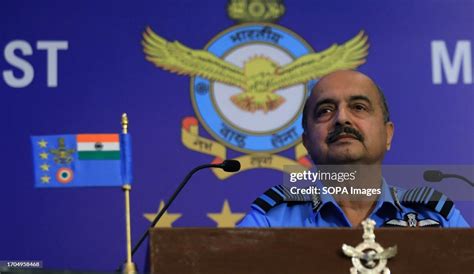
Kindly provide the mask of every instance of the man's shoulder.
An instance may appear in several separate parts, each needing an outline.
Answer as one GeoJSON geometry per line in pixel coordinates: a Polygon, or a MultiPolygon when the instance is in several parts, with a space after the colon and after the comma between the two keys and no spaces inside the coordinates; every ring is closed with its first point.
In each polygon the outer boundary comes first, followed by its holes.
{"type": "Polygon", "coordinates": [[[242,227],[302,227],[310,225],[307,222],[311,217],[313,210],[313,197],[309,195],[293,194],[288,186],[278,185],[267,190],[254,201],[251,206],[252,209],[237,226],[242,227]]]}
{"type": "Polygon", "coordinates": [[[284,185],[278,185],[272,187],[267,190],[256,199],[254,201],[251,206],[254,209],[263,214],[267,214],[271,212],[274,212],[276,208],[289,207],[293,207],[299,205],[303,205],[314,204],[316,201],[316,197],[311,195],[295,194],[291,192],[290,188],[284,185]]]}
{"type": "Polygon", "coordinates": [[[453,213],[455,208],[454,203],[451,199],[441,192],[431,187],[423,186],[418,187],[414,187],[409,189],[398,189],[397,194],[398,199],[401,205],[407,208],[413,209],[417,211],[424,211],[434,213],[439,215],[445,219],[445,220],[449,220],[453,213]]]}
{"type": "Polygon", "coordinates": [[[397,196],[402,207],[407,211],[419,213],[420,217],[435,219],[444,227],[469,227],[469,225],[464,218],[461,213],[456,207],[454,202],[445,194],[431,187],[423,186],[411,188],[406,190],[400,189],[397,192],[397,196]]]}

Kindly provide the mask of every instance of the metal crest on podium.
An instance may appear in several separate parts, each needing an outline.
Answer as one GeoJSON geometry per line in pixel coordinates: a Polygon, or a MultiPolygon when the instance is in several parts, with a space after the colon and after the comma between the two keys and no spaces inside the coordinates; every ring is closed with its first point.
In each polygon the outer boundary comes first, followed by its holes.
{"type": "Polygon", "coordinates": [[[367,219],[362,222],[364,231],[363,236],[364,241],[355,247],[344,244],[342,246],[342,250],[345,255],[352,258],[353,267],[349,270],[351,274],[373,274],[378,273],[389,274],[390,270],[387,266],[388,259],[394,257],[397,253],[397,245],[384,249],[379,243],[375,242],[375,235],[374,231],[375,221],[367,219]]]}

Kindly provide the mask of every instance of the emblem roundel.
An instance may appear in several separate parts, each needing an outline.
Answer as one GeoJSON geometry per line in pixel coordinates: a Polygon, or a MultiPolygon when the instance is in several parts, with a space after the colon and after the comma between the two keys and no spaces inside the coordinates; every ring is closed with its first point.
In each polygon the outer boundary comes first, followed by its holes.
{"type": "Polygon", "coordinates": [[[301,124],[301,111],[309,91],[309,84],[301,84],[283,88],[272,89],[269,77],[273,76],[275,68],[282,67],[307,54],[313,52],[312,48],[299,36],[291,31],[278,25],[268,24],[253,24],[249,23],[227,29],[219,34],[206,45],[205,50],[229,63],[241,68],[249,81],[245,89],[236,86],[214,81],[198,76],[191,78],[191,96],[194,109],[201,123],[212,136],[235,150],[248,153],[265,152],[279,152],[297,144],[303,131],[301,124]]]}
{"type": "Polygon", "coordinates": [[[69,168],[68,168],[62,167],[64,168],[59,168],[56,174],[56,177],[57,181],[63,184],[66,184],[72,181],[73,179],[73,171],[69,168]]]}

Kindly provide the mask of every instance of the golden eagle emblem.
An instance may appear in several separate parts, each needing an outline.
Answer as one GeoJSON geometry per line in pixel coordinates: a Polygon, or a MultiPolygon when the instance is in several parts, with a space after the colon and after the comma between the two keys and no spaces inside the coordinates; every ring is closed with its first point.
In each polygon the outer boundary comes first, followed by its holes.
{"type": "Polygon", "coordinates": [[[307,54],[286,65],[281,66],[269,58],[262,56],[255,56],[246,61],[242,68],[224,60],[205,50],[193,50],[176,41],[170,42],[156,34],[148,27],[144,33],[142,43],[147,60],[153,63],[158,67],[180,75],[199,76],[211,80],[239,87],[244,91],[231,97],[232,102],[242,110],[252,112],[259,110],[266,112],[277,109],[286,100],[281,96],[275,93],[278,90],[299,84],[305,83],[310,80],[319,78],[333,71],[344,69],[353,69],[364,63],[368,52],[367,36],[362,31],[353,38],[342,45],[334,44],[326,50],[320,52],[307,54]]]}
{"type": "Polygon", "coordinates": [[[58,138],[58,148],[56,149],[51,149],[50,152],[51,154],[55,155],[54,160],[55,164],[70,164],[73,160],[72,154],[75,152],[75,149],[68,149],[65,144],[65,139],[63,138],[58,138]]]}

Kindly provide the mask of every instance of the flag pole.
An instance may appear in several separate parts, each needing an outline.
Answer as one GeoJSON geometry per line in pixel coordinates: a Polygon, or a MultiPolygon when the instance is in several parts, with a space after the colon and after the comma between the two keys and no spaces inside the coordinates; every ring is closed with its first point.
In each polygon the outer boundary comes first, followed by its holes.
{"type": "MultiPolygon", "coordinates": [[[[130,182],[122,186],[125,196],[125,210],[126,232],[126,244],[127,260],[125,264],[122,269],[122,273],[133,274],[137,273],[136,267],[132,260],[132,252],[131,233],[130,210],[130,195],[131,187],[130,182]]],[[[121,121],[122,127],[122,134],[128,134],[128,118],[126,113],[123,113],[121,121]]]]}

